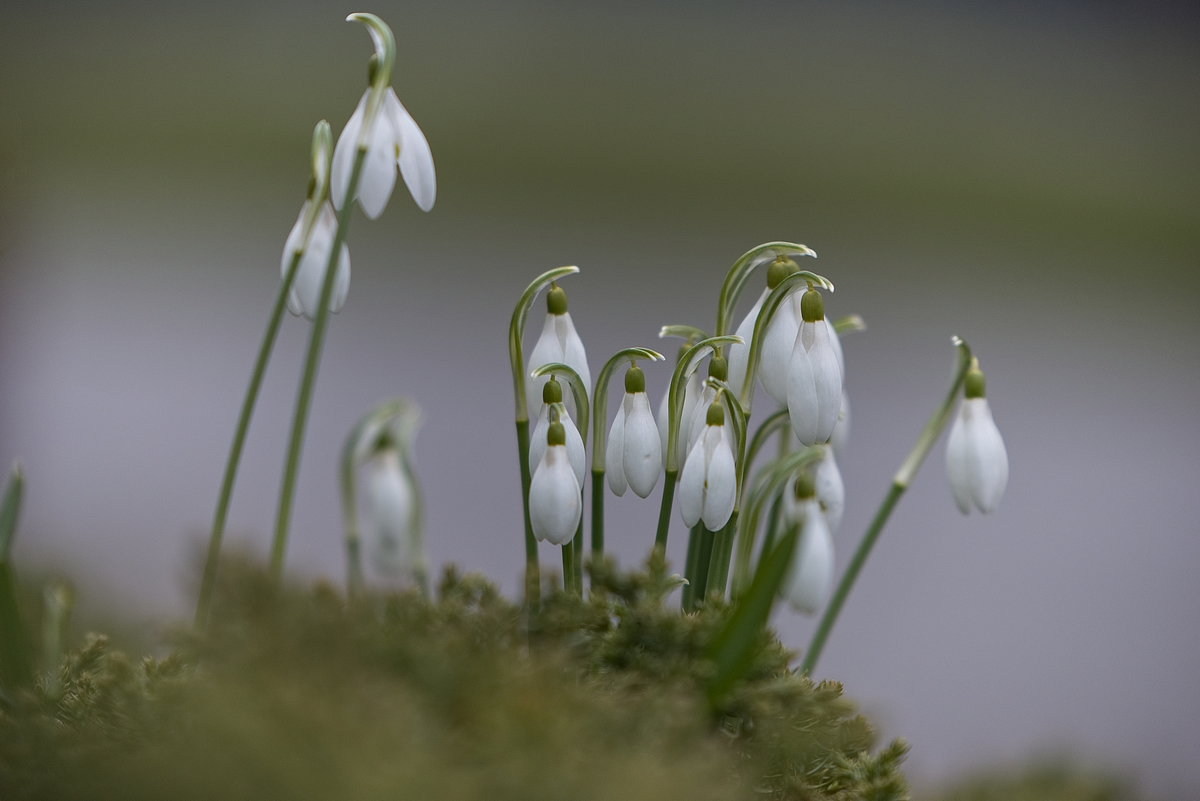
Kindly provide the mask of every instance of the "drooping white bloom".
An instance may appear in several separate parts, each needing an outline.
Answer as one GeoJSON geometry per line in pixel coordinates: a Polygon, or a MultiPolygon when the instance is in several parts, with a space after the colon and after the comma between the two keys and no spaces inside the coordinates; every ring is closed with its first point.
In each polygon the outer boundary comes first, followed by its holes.
{"type": "MultiPolygon", "coordinates": [[[[698,372],[693,372],[684,386],[684,396],[680,420],[680,429],[677,436],[676,463],[678,468],[682,468],[689,451],[687,447],[687,425],[693,414],[703,390],[703,384],[698,372]]],[[[669,431],[668,424],[669,398],[669,386],[660,404],[656,417],[656,424],[659,430],[661,450],[665,461],[667,452],[669,431]]]]}
{"type": "Polygon", "coordinates": [[[397,166],[417,205],[424,211],[432,209],[436,196],[436,179],[430,147],[422,132],[389,85],[385,91],[379,108],[370,122],[370,129],[364,134],[363,130],[371,89],[367,89],[339,137],[332,160],[331,195],[335,209],[341,209],[346,195],[358,145],[365,144],[366,152],[360,175],[356,196],[365,213],[372,219],[378,218],[386,206],[394,187],[397,166]]]}
{"type": "Polygon", "coordinates": [[[783,595],[794,610],[808,614],[814,614],[820,610],[827,600],[832,588],[834,573],[834,560],[833,545],[829,527],[816,497],[811,495],[802,499],[796,499],[790,486],[785,494],[785,516],[789,521],[800,524],[799,538],[794,548],[791,562],[783,586],[783,595]]]}
{"type": "MultiPolygon", "coordinates": [[[[310,199],[303,206],[299,216],[286,241],[281,261],[281,274],[285,279],[295,253],[303,251],[287,300],[289,311],[296,316],[302,314],[312,320],[316,315],[337,224],[336,216],[328,202],[322,202],[317,212],[307,247],[303,243],[304,222],[312,203],[310,199]]],[[[343,242],[340,247],[333,290],[328,309],[336,314],[345,304],[350,282],[350,259],[347,245],[343,242]]]]}
{"type": "MultiPolygon", "coordinates": [[[[532,351],[528,362],[530,372],[548,363],[558,362],[569,366],[576,372],[583,383],[586,392],[590,393],[591,379],[584,347],[567,310],[566,294],[560,287],[554,287],[547,295],[548,313],[541,333],[532,351]]],[[[527,375],[526,391],[530,417],[536,413],[536,401],[549,377],[543,376],[536,378],[527,375]]],[[[565,402],[573,416],[576,412],[573,397],[567,392],[565,402]]]]}
{"type": "Polygon", "coordinates": [[[635,365],[626,372],[625,382],[626,392],[610,430],[605,465],[610,488],[617,496],[622,496],[627,486],[632,488],[639,497],[646,498],[654,488],[663,466],[660,440],[645,388],[644,374],[635,365]]]}
{"type": "Polygon", "coordinates": [[[562,423],[553,423],[547,429],[547,446],[532,478],[529,494],[529,508],[531,525],[535,536],[539,541],[544,540],[556,545],[561,545],[571,540],[575,534],[582,515],[581,489],[571,465],[565,444],[565,432],[562,423]]]}
{"type": "Polygon", "coordinates": [[[783,516],[786,523],[800,525],[800,532],[783,585],[782,593],[794,609],[809,614],[818,612],[828,598],[832,587],[834,568],[833,544],[829,526],[816,489],[817,477],[811,473],[803,473],[785,491],[783,498],[783,516]]]}
{"type": "Polygon", "coordinates": [[[810,289],[801,296],[804,307],[802,311],[803,321],[796,334],[787,379],[787,405],[793,429],[799,441],[806,446],[826,443],[830,438],[838,419],[843,391],[841,369],[829,339],[830,328],[824,317],[821,295],[810,289]]]}
{"type": "Polygon", "coordinates": [[[724,408],[717,402],[708,407],[706,429],[688,454],[680,476],[679,492],[680,510],[685,524],[690,528],[700,521],[712,532],[722,528],[732,515],[736,499],[736,465],[725,420],[724,408]]]}
{"type": "Polygon", "coordinates": [[[965,397],[961,403],[947,443],[946,458],[947,473],[956,504],[963,514],[968,514],[972,505],[984,513],[990,513],[998,507],[1008,481],[1008,459],[1003,439],[994,422],[983,388],[983,374],[976,369],[968,372],[965,397]]]}
{"type": "Polygon", "coordinates": [[[728,370],[728,384],[736,397],[740,397],[745,384],[749,363],[749,353],[753,337],[755,325],[763,304],[770,292],[768,287],[762,293],[740,324],[735,333],[744,340],[744,344],[733,344],[729,347],[728,370]]]}
{"type": "MultiPolygon", "coordinates": [[[[559,422],[563,423],[565,434],[565,444],[569,462],[581,487],[585,478],[586,462],[585,446],[580,432],[568,413],[559,416],[559,422]]],[[[551,424],[550,403],[543,402],[538,418],[531,436],[529,455],[529,467],[532,475],[537,469],[541,462],[547,446],[546,441],[548,429],[551,424]]]]}
{"type": "Polygon", "coordinates": [[[815,495],[825,515],[826,521],[831,532],[835,531],[840,527],[845,507],[845,487],[832,447],[826,447],[821,459],[814,468],[815,495]]]}
{"type": "MultiPolygon", "coordinates": [[[[702,434],[705,428],[707,411],[710,405],[716,401],[717,393],[716,387],[706,380],[702,385],[699,396],[695,398],[690,417],[684,415],[681,420],[680,438],[686,437],[686,449],[683,454],[689,453],[697,440],[702,434]]],[[[708,377],[724,381],[729,373],[726,360],[717,354],[710,359],[708,366],[708,377]]],[[[686,455],[679,460],[681,464],[686,455]]]]}
{"type": "Polygon", "coordinates": [[[798,289],[788,294],[779,305],[765,332],[761,349],[761,357],[758,374],[761,385],[771,398],[781,405],[787,405],[789,371],[794,347],[801,324],[801,300],[803,292],[798,289]]]}
{"type": "Polygon", "coordinates": [[[390,578],[403,582],[413,581],[425,572],[425,558],[419,528],[419,509],[416,497],[416,491],[395,447],[384,447],[375,452],[367,462],[366,501],[370,525],[373,562],[378,572],[390,578]]]}

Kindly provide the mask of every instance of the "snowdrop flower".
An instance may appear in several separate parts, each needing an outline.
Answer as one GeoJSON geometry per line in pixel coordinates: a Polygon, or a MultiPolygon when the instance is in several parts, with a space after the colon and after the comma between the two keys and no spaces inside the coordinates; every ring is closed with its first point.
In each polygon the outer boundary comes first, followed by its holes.
{"type": "MultiPolygon", "coordinates": [[[[787,404],[787,378],[793,345],[801,320],[801,294],[798,288],[780,302],[763,335],[758,374],[760,383],[771,398],[781,405],[787,404]]],[[[748,369],[749,349],[758,315],[769,293],[783,280],[800,269],[794,261],[781,255],[769,265],[767,279],[767,287],[735,333],[745,339],[746,345],[733,345],[730,349],[730,386],[740,395],[748,369]]]]}
{"type": "MultiPolygon", "coordinates": [[[[563,399],[561,384],[552,377],[543,387],[543,401],[537,421],[532,434],[528,460],[531,475],[537,470],[546,449],[547,434],[551,421],[551,408],[553,404],[561,404],[563,399]]],[[[560,414],[556,420],[564,425],[568,458],[577,480],[581,487],[584,481],[586,461],[585,446],[580,433],[569,414],[560,414]]]]}
{"type": "Polygon", "coordinates": [[[661,443],[645,389],[644,373],[639,367],[631,366],[625,375],[625,394],[611,427],[607,444],[605,466],[611,491],[622,497],[628,485],[640,498],[646,498],[652,491],[663,468],[661,443]]]}
{"type": "Polygon", "coordinates": [[[422,132],[389,85],[395,50],[394,38],[389,27],[371,14],[353,14],[347,19],[364,22],[377,50],[370,63],[368,87],[339,137],[332,161],[332,203],[339,211],[345,202],[356,153],[361,150],[365,153],[355,197],[369,218],[376,219],[383,213],[394,187],[397,167],[418,206],[424,211],[432,209],[436,195],[436,179],[430,147],[422,132]]]}
{"type": "MultiPolygon", "coordinates": [[[[703,385],[700,393],[695,402],[690,417],[682,417],[681,437],[686,436],[686,447],[685,454],[690,452],[696,441],[703,433],[706,423],[706,414],[709,407],[717,398],[717,389],[706,381],[703,385]]],[[[709,361],[708,370],[708,376],[722,381],[726,380],[728,372],[726,359],[718,355],[714,355],[709,361]]]]}
{"type": "Polygon", "coordinates": [[[704,431],[689,453],[681,474],[679,488],[680,509],[684,522],[689,528],[702,521],[708,530],[716,531],[722,528],[732,515],[736,498],[736,465],[725,421],[725,408],[718,402],[710,405],[706,413],[706,425],[704,431]]]}
{"type": "Polygon", "coordinates": [[[847,395],[843,389],[839,415],[829,442],[837,459],[843,458],[848,439],[851,421],[851,413],[847,395]]]}
{"type": "Polygon", "coordinates": [[[420,533],[419,506],[413,481],[394,442],[389,439],[383,441],[367,463],[366,500],[372,537],[373,563],[380,574],[404,583],[419,582],[426,570],[424,551],[420,533]]]}
{"type": "MultiPolygon", "coordinates": [[[[585,388],[591,388],[591,377],[583,344],[576,331],[567,308],[566,292],[553,283],[547,297],[548,312],[543,329],[530,355],[528,368],[530,372],[548,363],[558,362],[569,366],[577,373],[585,388]]],[[[537,411],[535,398],[541,394],[542,386],[550,380],[548,376],[534,377],[526,375],[526,396],[529,400],[529,413],[532,418],[537,411]]],[[[576,413],[573,400],[567,397],[566,404],[572,414],[576,413]]]]}
{"type": "Polygon", "coordinates": [[[947,473],[956,504],[963,514],[968,514],[972,505],[984,513],[990,513],[996,509],[1005,490],[1008,478],[1008,458],[1003,440],[993,420],[985,394],[985,376],[974,364],[966,375],[964,397],[948,439],[946,454],[947,473]]]}
{"type": "Polygon", "coordinates": [[[830,439],[837,421],[842,399],[842,375],[836,354],[830,342],[830,327],[825,320],[822,296],[810,287],[801,297],[801,310],[802,322],[795,336],[787,378],[787,405],[794,432],[801,443],[807,446],[825,443],[830,439]]]}
{"type": "Polygon", "coordinates": [[[823,454],[814,471],[815,495],[823,511],[830,531],[835,531],[839,528],[843,517],[845,502],[845,489],[843,480],[832,447],[826,447],[823,454]]]}
{"type": "Polygon", "coordinates": [[[799,524],[801,528],[783,587],[783,594],[794,610],[808,614],[815,614],[826,602],[831,592],[834,574],[834,562],[833,545],[829,527],[816,495],[813,477],[803,473],[789,491],[785,492],[784,516],[791,523],[799,524]]]}
{"type": "MultiPolygon", "coordinates": [[[[689,430],[685,427],[691,419],[703,390],[703,386],[699,373],[693,372],[689,377],[684,388],[684,397],[680,419],[680,434],[677,438],[676,459],[677,465],[683,465],[689,452],[686,434],[689,430]]],[[[668,448],[669,428],[669,386],[661,401],[656,418],[656,424],[659,430],[661,451],[665,460],[668,448]]],[[[689,348],[686,344],[680,348],[678,359],[682,357],[689,348]]]]}
{"type": "MultiPolygon", "coordinates": [[[[294,315],[302,314],[312,320],[316,316],[337,224],[337,219],[328,201],[308,199],[305,203],[286,241],[281,262],[281,274],[285,279],[295,254],[301,253],[300,261],[287,301],[289,311],[294,315]],[[305,218],[311,213],[314,203],[318,204],[307,245],[304,241],[305,218]]],[[[328,309],[335,314],[344,306],[350,283],[350,260],[347,244],[341,243],[333,292],[328,309]]]]}
{"type": "Polygon", "coordinates": [[[547,427],[547,446],[532,479],[529,496],[529,512],[534,536],[540,541],[544,540],[556,545],[563,545],[572,539],[580,522],[582,511],[581,490],[567,453],[565,428],[561,422],[554,422],[547,427]]]}

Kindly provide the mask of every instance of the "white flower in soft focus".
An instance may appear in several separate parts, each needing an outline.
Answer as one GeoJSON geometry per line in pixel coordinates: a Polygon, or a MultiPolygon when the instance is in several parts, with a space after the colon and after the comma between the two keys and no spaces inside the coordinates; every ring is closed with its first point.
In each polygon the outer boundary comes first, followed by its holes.
{"type": "MultiPolygon", "coordinates": [[[[309,200],[303,205],[300,214],[285,243],[281,263],[281,274],[285,278],[296,251],[304,250],[287,300],[289,311],[296,316],[302,314],[310,319],[315,318],[319,304],[324,278],[337,225],[336,217],[328,202],[322,203],[315,219],[307,247],[302,242],[304,221],[313,201],[309,200]]],[[[350,259],[347,245],[342,243],[329,310],[336,313],[344,306],[350,283],[350,259]]]]}
{"type": "MultiPolygon", "coordinates": [[[[690,452],[695,443],[703,433],[706,423],[707,408],[716,400],[717,391],[714,386],[705,380],[699,395],[695,400],[690,417],[682,417],[680,436],[686,436],[686,446],[685,455],[690,452]]],[[[728,374],[727,361],[719,355],[715,355],[709,360],[708,371],[708,377],[725,381],[728,374]]]]}
{"type": "Polygon", "coordinates": [[[785,490],[784,517],[790,523],[798,523],[801,527],[787,575],[784,580],[782,593],[794,610],[808,614],[816,614],[826,602],[832,589],[834,574],[834,557],[832,537],[824,514],[814,492],[813,479],[807,476],[797,479],[795,488],[789,487],[785,490]]]}
{"type": "MultiPolygon", "coordinates": [[[[394,187],[397,166],[417,205],[424,211],[429,211],[434,204],[436,195],[436,179],[430,147],[422,132],[389,85],[385,91],[379,108],[366,135],[366,153],[360,175],[356,196],[363,210],[369,218],[376,219],[383,213],[394,187]]],[[[361,136],[371,91],[368,87],[338,139],[332,160],[331,195],[335,208],[342,209],[355,158],[356,148],[361,136]]]]}
{"type": "Polygon", "coordinates": [[[565,431],[562,423],[552,423],[547,430],[547,445],[531,481],[529,496],[530,519],[534,535],[539,541],[544,540],[556,545],[561,545],[571,540],[575,534],[582,515],[581,489],[571,465],[565,444],[565,431]]]}
{"type": "Polygon", "coordinates": [[[830,327],[824,318],[823,301],[819,293],[810,289],[801,296],[803,321],[796,335],[787,380],[787,405],[793,429],[799,441],[806,446],[826,443],[830,438],[838,419],[843,391],[841,370],[835,352],[830,343],[830,327]]]}
{"type": "Polygon", "coordinates": [[[679,493],[680,510],[685,524],[690,528],[702,520],[709,531],[716,531],[722,528],[731,516],[735,505],[737,484],[736,465],[725,420],[725,410],[719,402],[708,406],[705,430],[688,455],[680,476],[679,493]]]}
{"type": "Polygon", "coordinates": [[[845,506],[845,489],[843,480],[832,447],[826,447],[823,454],[814,471],[815,492],[831,532],[837,531],[842,520],[845,506]]]}
{"type": "MultiPolygon", "coordinates": [[[[676,460],[677,467],[681,469],[686,459],[688,453],[687,444],[687,430],[686,426],[692,415],[703,390],[703,384],[698,372],[694,372],[688,379],[684,388],[684,396],[680,420],[680,430],[677,437],[676,460]]],[[[665,461],[667,452],[669,431],[668,426],[669,388],[665,393],[656,416],[656,424],[659,430],[661,450],[665,461]]]]}
{"type": "Polygon", "coordinates": [[[728,368],[728,384],[736,397],[740,398],[744,386],[749,364],[749,353],[755,325],[763,304],[770,292],[770,288],[766,288],[762,293],[739,325],[735,334],[743,339],[744,344],[733,344],[729,347],[728,368]]]}
{"type": "Polygon", "coordinates": [[[956,504],[963,514],[968,514],[972,505],[984,513],[990,513],[997,508],[1005,490],[1008,478],[1008,459],[1003,439],[994,422],[985,394],[984,374],[975,367],[968,371],[965,386],[965,396],[961,403],[947,443],[946,458],[947,473],[956,504]]]}
{"type": "MultiPolygon", "coordinates": [[[[590,393],[591,377],[583,344],[576,331],[567,308],[566,292],[555,285],[547,295],[548,313],[541,333],[532,351],[528,363],[530,372],[548,363],[562,363],[572,368],[582,381],[586,392],[590,393]]],[[[537,410],[537,400],[549,376],[536,377],[526,376],[526,395],[529,406],[529,416],[533,416],[537,410]]],[[[577,413],[571,393],[567,392],[565,402],[572,415],[577,413]]]]}
{"type": "Polygon", "coordinates": [[[657,429],[646,392],[644,375],[640,368],[633,366],[625,373],[625,393],[610,430],[606,453],[606,469],[609,485],[616,496],[622,496],[627,486],[632,488],[639,497],[646,498],[652,491],[662,470],[662,452],[657,429]]]}
{"type": "Polygon", "coordinates": [[[788,381],[794,345],[801,325],[801,298],[803,293],[798,289],[783,299],[767,327],[763,340],[758,376],[762,387],[773,400],[781,405],[787,405],[788,381]]]}
{"type": "Polygon", "coordinates": [[[384,447],[375,452],[367,462],[366,500],[372,537],[373,560],[377,570],[383,575],[403,581],[412,580],[425,569],[425,560],[419,532],[418,512],[415,489],[409,476],[402,467],[400,456],[395,447],[384,447]]]}
{"type": "Polygon", "coordinates": [[[841,404],[837,422],[830,439],[830,444],[837,458],[843,459],[847,445],[851,422],[851,415],[847,393],[843,389],[841,404]]]}
{"type": "MultiPolygon", "coordinates": [[[[533,431],[531,435],[528,462],[531,475],[535,472],[545,453],[547,432],[551,424],[550,415],[551,404],[561,402],[562,398],[561,384],[556,381],[549,381],[543,388],[543,402],[533,431]]],[[[565,445],[571,466],[581,487],[585,478],[586,460],[585,446],[580,433],[569,414],[559,416],[559,422],[563,424],[565,433],[565,445]]]]}

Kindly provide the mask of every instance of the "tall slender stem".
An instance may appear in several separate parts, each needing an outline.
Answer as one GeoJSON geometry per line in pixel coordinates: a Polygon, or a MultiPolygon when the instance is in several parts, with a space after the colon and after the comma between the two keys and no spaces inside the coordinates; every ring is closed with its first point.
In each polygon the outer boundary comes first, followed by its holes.
{"type": "Polygon", "coordinates": [[[531,479],[531,471],[528,463],[530,442],[529,419],[518,419],[516,422],[523,509],[525,551],[526,555],[525,592],[526,604],[531,607],[536,606],[540,598],[540,571],[537,542],[533,532],[529,507],[529,498],[531,479]]]}
{"type": "Polygon", "coordinates": [[[701,524],[697,523],[689,531],[688,543],[685,561],[685,568],[684,577],[688,583],[683,586],[681,593],[681,609],[686,612],[694,608],[693,601],[696,585],[696,568],[699,550],[701,524]]]}
{"type": "Polygon", "coordinates": [[[573,556],[574,544],[573,540],[569,540],[561,546],[563,581],[564,592],[571,593],[575,591],[574,584],[574,560],[573,556]]]}
{"type": "Polygon", "coordinates": [[[572,550],[572,574],[575,592],[578,596],[582,597],[583,593],[582,564],[582,558],[584,547],[583,519],[581,514],[581,516],[574,539],[572,550]]]}
{"type": "Polygon", "coordinates": [[[313,391],[329,316],[329,305],[333,294],[338,262],[354,207],[358,185],[366,153],[365,147],[360,147],[356,153],[343,204],[337,218],[337,228],[331,247],[320,298],[311,332],[308,350],[295,408],[278,508],[270,562],[270,577],[277,584],[281,578],[302,448],[313,391]]]}
{"type": "Polygon", "coordinates": [[[597,558],[604,552],[604,484],[605,470],[591,470],[592,478],[591,532],[591,544],[593,559],[597,558]]]}
{"type": "Polygon", "coordinates": [[[728,584],[729,570],[731,562],[739,511],[735,510],[727,523],[715,536],[712,556],[706,586],[708,594],[716,592],[720,597],[724,597],[728,584]]]}
{"type": "Polygon", "coordinates": [[[799,668],[801,673],[810,674],[814,668],[845,601],[855,581],[898,500],[910,485],[921,465],[949,420],[953,406],[971,363],[971,351],[964,341],[955,336],[953,340],[958,352],[958,364],[950,389],[942,403],[936,408],[912,449],[893,478],[892,482],[824,612],[799,668]]]}
{"type": "Polygon", "coordinates": [[[695,588],[691,599],[693,608],[697,607],[706,599],[710,565],[713,553],[714,533],[701,523],[700,528],[695,569],[695,588]]]}
{"type": "Polygon", "coordinates": [[[666,472],[655,542],[655,548],[665,553],[676,481],[678,471],[668,469],[666,472]]]}
{"type": "Polygon", "coordinates": [[[303,252],[294,253],[279,290],[256,359],[248,387],[244,398],[227,461],[214,516],[194,621],[195,628],[202,628],[206,625],[218,568],[219,557],[227,520],[228,510],[245,439],[267,365],[281,324],[287,301],[303,252]]]}

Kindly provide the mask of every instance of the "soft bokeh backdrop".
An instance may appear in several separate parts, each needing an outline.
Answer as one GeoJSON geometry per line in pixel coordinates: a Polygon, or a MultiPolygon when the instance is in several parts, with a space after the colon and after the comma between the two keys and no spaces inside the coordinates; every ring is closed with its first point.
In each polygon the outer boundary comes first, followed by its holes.
{"type": "MultiPolygon", "coordinates": [[[[815,268],[837,283],[831,314],[862,313],[871,329],[845,340],[854,423],[844,470],[850,505],[836,545],[843,566],[889,479],[945,387],[954,333],[970,340],[988,372],[990,399],[1009,448],[1013,479],[997,515],[963,519],[952,506],[939,447],[894,515],[836,629],[818,674],[840,679],[886,731],[912,740],[911,773],[923,783],[1050,748],[1115,762],[1160,795],[1200,793],[1200,582],[1200,422],[1200,322],[1200,26],[1188,7],[723,3],[378,3],[370,8],[316,0],[283,4],[7,3],[0,12],[0,459],[23,458],[30,484],[17,557],[21,564],[74,576],[82,604],[153,622],[189,615],[196,548],[204,539],[242,390],[277,285],[280,248],[303,198],[312,125],[323,116],[339,131],[364,87],[368,39],[344,14],[373,9],[393,25],[400,46],[393,85],[430,140],[438,167],[439,202],[424,216],[400,189],[380,222],[356,218],[350,235],[354,274],[348,306],[332,323],[306,448],[288,568],[300,574],[341,577],[334,458],[346,430],[374,402],[405,393],[426,410],[417,449],[432,560],[483,570],[516,593],[523,551],[505,333],[512,302],[534,274],[572,262],[584,271],[564,284],[595,369],[618,347],[652,345],[662,323],[712,324],[720,278],[740,252],[771,238],[805,242],[821,254],[815,268]]],[[[231,540],[265,553],[307,324],[288,319],[252,429],[231,516],[231,540]]],[[[609,498],[609,540],[626,565],[644,557],[658,509],[652,500],[609,498]]],[[[787,642],[802,647],[814,622],[782,611],[776,620],[787,642]]],[[[647,368],[652,393],[661,393],[667,370],[647,368]]],[[[671,552],[678,563],[685,535],[676,517],[671,552]]]]}

